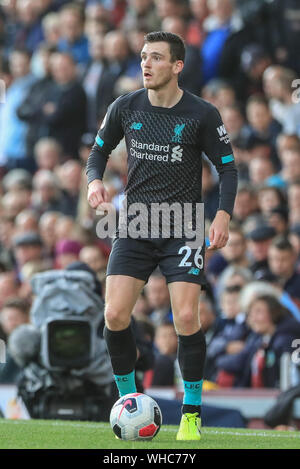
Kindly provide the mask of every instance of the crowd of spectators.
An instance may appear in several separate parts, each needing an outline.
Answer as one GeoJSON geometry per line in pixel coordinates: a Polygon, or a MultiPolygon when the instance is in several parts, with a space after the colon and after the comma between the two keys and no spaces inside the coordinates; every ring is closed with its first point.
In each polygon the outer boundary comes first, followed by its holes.
{"type": "MultiPolygon", "coordinates": [[[[291,353],[293,339],[300,338],[300,82],[300,6],[297,0],[76,0],[5,0],[0,7],[0,337],[6,341],[14,328],[31,320],[28,313],[32,299],[30,280],[35,273],[51,269],[65,269],[74,261],[84,262],[95,272],[105,294],[105,273],[112,240],[98,238],[96,234],[97,214],[87,205],[85,164],[108,105],[119,95],[143,87],[139,55],[146,32],[160,29],[180,34],[186,43],[186,63],[180,78],[180,85],[218,107],[232,144],[239,175],[239,186],[227,246],[218,252],[208,251],[205,259],[207,284],[199,299],[200,320],[207,339],[207,359],[205,377],[220,386],[279,387],[280,358],[285,351],[291,353]]],[[[176,340],[168,289],[164,278],[158,271],[151,276],[134,309],[134,315],[155,350],[156,360],[152,374],[148,375],[148,385],[175,385],[176,340]]],[[[110,157],[105,175],[105,183],[111,202],[118,208],[127,177],[127,157],[125,144],[122,140],[110,157]]],[[[203,167],[203,193],[207,231],[218,206],[218,182],[215,169],[204,158],[203,167]]],[[[0,382],[7,382],[5,373],[0,371],[0,382]]]]}

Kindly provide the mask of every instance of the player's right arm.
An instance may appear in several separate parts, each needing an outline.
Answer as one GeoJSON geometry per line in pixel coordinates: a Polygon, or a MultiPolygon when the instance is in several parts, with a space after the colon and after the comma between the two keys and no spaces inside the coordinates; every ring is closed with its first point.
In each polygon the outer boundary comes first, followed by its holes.
{"type": "Polygon", "coordinates": [[[120,111],[120,97],[109,106],[109,107],[97,135],[92,149],[87,162],[86,172],[88,181],[88,194],[87,196],[88,202],[92,208],[96,209],[100,204],[107,201],[107,193],[102,181],[103,176],[110,153],[118,144],[123,137],[124,133],[121,122],[120,111]]]}

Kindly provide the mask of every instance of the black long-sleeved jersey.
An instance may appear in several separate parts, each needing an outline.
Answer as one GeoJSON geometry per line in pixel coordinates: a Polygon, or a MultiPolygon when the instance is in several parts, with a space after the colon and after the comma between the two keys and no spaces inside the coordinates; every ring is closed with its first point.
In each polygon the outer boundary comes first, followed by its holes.
{"type": "Polygon", "coordinates": [[[110,106],[98,134],[87,163],[88,184],[95,179],[102,179],[108,157],[121,139],[125,136],[128,155],[128,178],[125,190],[128,205],[137,202],[146,204],[166,202],[170,204],[174,203],[201,202],[202,182],[202,153],[204,152],[216,167],[220,178],[220,194],[219,209],[232,214],[237,186],[237,174],[229,138],[219,113],[216,108],[209,103],[187,91],[183,91],[183,96],[177,104],[171,108],[151,106],[146,88],[119,97],[110,106]]]}

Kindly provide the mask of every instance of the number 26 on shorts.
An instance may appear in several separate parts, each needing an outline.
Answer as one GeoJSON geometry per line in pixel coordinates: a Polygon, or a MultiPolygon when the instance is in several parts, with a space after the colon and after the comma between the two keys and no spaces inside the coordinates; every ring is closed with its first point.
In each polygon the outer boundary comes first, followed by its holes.
{"type": "MultiPolygon", "coordinates": [[[[180,255],[184,254],[184,255],[179,264],[178,263],[179,267],[190,267],[194,264],[190,259],[192,259],[192,251],[191,247],[187,246],[183,246],[179,249],[178,254],[180,255]]],[[[200,254],[202,250],[202,246],[196,250],[193,260],[195,266],[200,269],[204,268],[203,267],[204,262],[203,260],[203,256],[200,254]]]]}

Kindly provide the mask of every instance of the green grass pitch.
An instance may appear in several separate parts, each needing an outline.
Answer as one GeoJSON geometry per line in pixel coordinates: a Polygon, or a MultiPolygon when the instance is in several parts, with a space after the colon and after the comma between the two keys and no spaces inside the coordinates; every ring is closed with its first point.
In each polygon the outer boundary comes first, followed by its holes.
{"type": "Polygon", "coordinates": [[[0,449],[132,449],[136,450],[141,449],[149,450],[156,449],[254,449],[300,449],[300,432],[282,432],[263,430],[238,429],[203,427],[202,432],[202,438],[200,442],[176,442],[176,435],[177,427],[163,425],[158,435],[151,442],[129,442],[116,440],[109,425],[105,423],[44,420],[8,420],[0,419],[0,449]]]}

